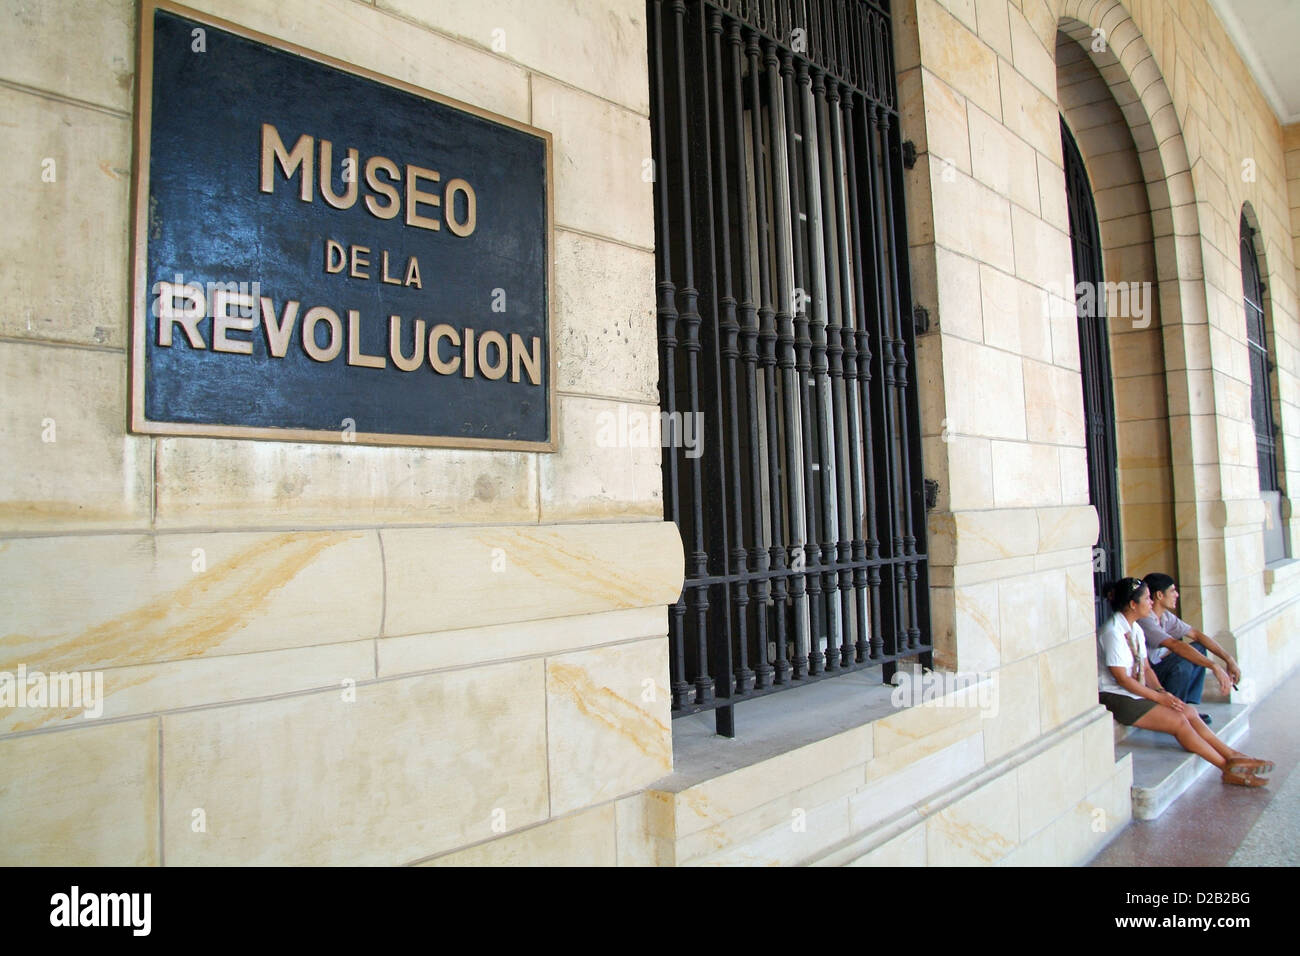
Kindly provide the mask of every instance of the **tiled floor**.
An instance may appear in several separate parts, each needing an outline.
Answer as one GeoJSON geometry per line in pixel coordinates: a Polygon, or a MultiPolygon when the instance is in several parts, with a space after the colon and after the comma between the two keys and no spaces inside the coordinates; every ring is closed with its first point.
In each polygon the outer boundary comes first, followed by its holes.
{"type": "Polygon", "coordinates": [[[1300,670],[1296,671],[1249,713],[1250,732],[1234,745],[1241,751],[1271,760],[1276,764],[1267,787],[1252,789],[1223,785],[1217,773],[1206,774],[1154,821],[1135,821],[1092,861],[1091,866],[1149,866],[1300,865],[1300,737],[1295,716],[1300,710],[1300,670]]]}

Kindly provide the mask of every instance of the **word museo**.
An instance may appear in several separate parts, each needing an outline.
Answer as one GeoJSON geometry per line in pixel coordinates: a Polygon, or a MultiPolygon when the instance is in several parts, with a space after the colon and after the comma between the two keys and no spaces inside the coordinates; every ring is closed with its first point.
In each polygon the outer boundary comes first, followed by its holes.
{"type": "Polygon", "coordinates": [[[277,127],[263,122],[260,155],[260,192],[270,194],[275,192],[277,165],[288,182],[298,175],[299,200],[311,204],[316,194],[315,184],[324,203],[338,210],[347,210],[357,203],[359,194],[357,171],[362,168],[368,192],[361,203],[370,215],[382,220],[394,219],[402,213],[405,199],[404,226],[440,232],[444,221],[452,235],[464,238],[472,234],[476,227],[476,191],[464,178],[452,178],[443,185],[440,193],[421,189],[421,185],[436,186],[443,180],[439,171],[407,163],[403,170],[392,159],[379,155],[368,157],[362,167],[359,149],[348,148],[342,164],[343,192],[336,192],[333,183],[333,142],[303,133],[298,137],[292,149],[286,148],[277,127]],[[458,213],[457,197],[464,200],[464,213],[458,213]]]}
{"type": "Polygon", "coordinates": [[[890,698],[892,706],[900,708],[919,706],[978,708],[981,714],[991,717],[997,716],[999,705],[996,678],[976,673],[938,673],[928,670],[917,672],[901,670],[894,675],[893,682],[895,686],[890,698]]]}
{"type": "Polygon", "coordinates": [[[0,707],[83,709],[83,718],[94,719],[103,714],[103,672],[54,672],[47,675],[38,671],[28,672],[25,664],[19,664],[16,675],[7,671],[0,671],[0,707]]]}
{"type": "Polygon", "coordinates": [[[685,458],[700,458],[702,451],[703,412],[655,412],[619,405],[617,412],[601,411],[596,418],[597,429],[596,444],[602,448],[685,448],[685,458]]]}
{"type": "Polygon", "coordinates": [[[1076,304],[1076,313],[1079,318],[1094,318],[1103,317],[1132,319],[1132,328],[1143,329],[1150,327],[1152,294],[1151,282],[1079,282],[1073,285],[1068,281],[1063,284],[1049,282],[1043,293],[1044,314],[1050,318],[1061,318],[1063,311],[1061,303],[1071,297],[1070,288],[1076,304]]]}

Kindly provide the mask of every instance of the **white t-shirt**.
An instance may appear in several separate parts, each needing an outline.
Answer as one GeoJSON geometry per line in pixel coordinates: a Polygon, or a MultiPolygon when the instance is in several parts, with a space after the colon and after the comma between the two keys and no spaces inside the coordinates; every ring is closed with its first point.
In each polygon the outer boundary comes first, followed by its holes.
{"type": "MultiPolygon", "coordinates": [[[[1137,623],[1129,624],[1122,614],[1117,613],[1100,628],[1098,635],[1098,679],[1100,692],[1119,694],[1142,700],[1141,695],[1133,693],[1119,685],[1110,671],[1110,666],[1123,667],[1130,675],[1134,676],[1135,651],[1141,664],[1146,661],[1146,645],[1142,630],[1137,623]]],[[[1141,681],[1136,675],[1134,679],[1141,681]]]]}

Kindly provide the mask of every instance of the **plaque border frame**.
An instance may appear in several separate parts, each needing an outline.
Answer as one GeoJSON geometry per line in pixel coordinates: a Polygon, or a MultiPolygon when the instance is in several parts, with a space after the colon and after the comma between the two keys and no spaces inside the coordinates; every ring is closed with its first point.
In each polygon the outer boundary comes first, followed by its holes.
{"type": "Polygon", "coordinates": [[[558,398],[554,328],[555,244],[553,133],[294,43],[167,0],[140,0],[137,36],[137,78],[133,125],[135,141],[131,188],[132,216],[130,306],[132,344],[128,371],[130,399],[128,430],[137,434],[392,446],[460,448],[555,453],[558,449],[558,398]],[[344,431],[340,429],[287,428],[159,421],[148,418],[145,412],[146,338],[149,303],[147,241],[153,83],[154,14],[158,9],[307,59],[479,117],[541,139],[544,145],[546,240],[547,437],[544,441],[344,431]]]}

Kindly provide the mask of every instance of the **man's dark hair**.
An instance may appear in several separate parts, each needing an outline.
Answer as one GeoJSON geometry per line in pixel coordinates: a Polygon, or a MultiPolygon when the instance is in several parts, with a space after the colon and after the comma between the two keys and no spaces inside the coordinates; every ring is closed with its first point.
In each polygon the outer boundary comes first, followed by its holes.
{"type": "Polygon", "coordinates": [[[1175,580],[1167,574],[1160,572],[1156,572],[1146,575],[1143,579],[1152,595],[1166,591],[1175,584],[1175,580]]]}

